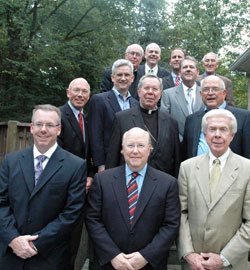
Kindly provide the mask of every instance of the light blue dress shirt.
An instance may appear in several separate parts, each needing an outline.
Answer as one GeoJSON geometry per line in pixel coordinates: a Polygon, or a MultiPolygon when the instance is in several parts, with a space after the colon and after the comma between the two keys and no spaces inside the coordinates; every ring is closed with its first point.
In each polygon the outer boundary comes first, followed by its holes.
{"type": "Polygon", "coordinates": [[[124,97],[113,87],[112,91],[113,91],[115,95],[120,106],[121,110],[125,110],[130,108],[130,105],[129,101],[131,97],[131,96],[129,92],[129,90],[126,98],[125,100],[124,97]]]}

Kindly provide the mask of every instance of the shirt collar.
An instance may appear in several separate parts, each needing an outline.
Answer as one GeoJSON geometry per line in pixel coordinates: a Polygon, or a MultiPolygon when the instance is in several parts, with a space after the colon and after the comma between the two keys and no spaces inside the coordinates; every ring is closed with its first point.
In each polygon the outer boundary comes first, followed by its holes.
{"type": "Polygon", "coordinates": [[[33,153],[35,159],[36,158],[40,155],[45,155],[49,160],[50,158],[55,151],[58,145],[57,142],[56,142],[50,149],[43,154],[40,153],[36,146],[37,145],[34,145],[33,149],[33,153]]]}
{"type": "MultiPolygon", "coordinates": [[[[68,99],[68,104],[72,110],[74,114],[78,117],[78,115],[80,111],[73,106],[69,100],[68,99]]],[[[83,109],[81,111],[83,114],[83,109]]]]}
{"type": "Polygon", "coordinates": [[[186,86],[182,81],[182,84],[185,95],[188,93],[188,89],[191,88],[192,88],[194,93],[196,93],[196,83],[193,83],[195,84],[191,87],[186,86]]]}
{"type": "Polygon", "coordinates": [[[156,67],[150,68],[147,64],[146,62],[145,65],[145,73],[147,74],[149,70],[153,70],[154,71],[152,72],[157,74],[158,70],[158,65],[154,66],[156,67]]]}
{"type": "MultiPolygon", "coordinates": [[[[134,171],[133,171],[129,168],[127,164],[125,164],[125,173],[127,178],[129,178],[132,174],[134,171]]],[[[144,178],[146,173],[147,167],[147,162],[144,167],[139,171],[137,173],[144,178]]]]}
{"type": "MultiPolygon", "coordinates": [[[[117,90],[113,87],[112,89],[114,93],[117,98],[121,98],[124,102],[124,98],[122,94],[117,90]]],[[[131,96],[130,92],[128,90],[126,100],[130,98],[131,96]]]]}
{"type": "Polygon", "coordinates": [[[209,153],[209,158],[211,162],[211,165],[215,159],[219,159],[221,164],[227,159],[229,155],[231,150],[230,150],[229,146],[227,150],[223,155],[222,155],[219,157],[214,156],[212,152],[210,150],[209,153]]]}
{"type": "MultiPolygon", "coordinates": [[[[218,107],[216,108],[218,109],[225,109],[226,107],[226,102],[225,101],[218,107]]],[[[204,110],[206,111],[204,112],[207,112],[211,110],[212,109],[210,109],[205,106],[204,110]]]]}
{"type": "MultiPolygon", "coordinates": [[[[209,75],[205,72],[204,73],[204,78],[209,77],[207,76],[211,76],[209,75]]],[[[210,74],[216,76],[216,73],[212,74],[210,74]]]]}

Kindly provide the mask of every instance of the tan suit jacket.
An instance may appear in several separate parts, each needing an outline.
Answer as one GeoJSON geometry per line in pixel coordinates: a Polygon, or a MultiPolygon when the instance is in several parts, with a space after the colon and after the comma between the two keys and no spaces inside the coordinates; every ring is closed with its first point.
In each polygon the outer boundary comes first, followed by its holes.
{"type": "MultiPolygon", "coordinates": [[[[226,91],[227,89],[226,101],[229,106],[234,106],[233,88],[233,86],[232,81],[228,78],[224,76],[216,74],[216,76],[223,80],[223,81],[225,85],[226,91]]],[[[197,81],[201,81],[200,82],[204,79],[204,74],[197,76],[197,81]]]]}
{"type": "MultiPolygon", "coordinates": [[[[247,266],[248,252],[250,248],[250,160],[230,152],[228,159],[223,170],[222,177],[217,187],[212,201],[210,201],[209,176],[209,156],[206,154],[186,160],[181,165],[178,181],[179,183],[179,193],[181,205],[181,223],[178,242],[178,249],[180,258],[190,253],[210,252],[218,254],[222,253],[232,265],[226,269],[248,270],[247,266]]],[[[189,269],[185,262],[182,269],[189,269]]]]}

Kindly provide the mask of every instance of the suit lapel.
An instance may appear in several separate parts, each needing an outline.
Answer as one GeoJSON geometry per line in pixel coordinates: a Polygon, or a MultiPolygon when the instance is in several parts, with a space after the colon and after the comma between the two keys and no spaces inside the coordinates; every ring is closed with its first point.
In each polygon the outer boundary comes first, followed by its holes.
{"type": "Polygon", "coordinates": [[[25,181],[26,184],[30,193],[31,194],[34,187],[35,179],[34,166],[34,162],[33,147],[29,147],[23,154],[22,157],[19,162],[20,162],[21,169],[22,169],[25,181]]]}
{"type": "Polygon", "coordinates": [[[109,103],[111,108],[112,108],[115,113],[121,111],[121,108],[113,91],[111,90],[112,91],[108,91],[108,97],[107,95],[108,101],[109,103]]]}
{"type": "Polygon", "coordinates": [[[196,97],[194,107],[194,111],[199,111],[202,107],[203,103],[200,97],[200,88],[197,84],[196,82],[196,97]]]}
{"type": "Polygon", "coordinates": [[[64,159],[64,153],[60,147],[57,147],[57,148],[49,160],[44,170],[41,175],[37,184],[34,188],[31,195],[30,200],[34,197],[39,190],[49,181],[50,181],[52,177],[62,166],[62,162],[64,159]]]}
{"type": "Polygon", "coordinates": [[[232,152],[230,152],[228,159],[223,170],[222,176],[220,181],[219,182],[214,194],[209,211],[211,211],[220,200],[235,181],[238,177],[239,173],[239,166],[237,158],[235,158],[235,154],[232,152]]]}
{"type": "Polygon", "coordinates": [[[112,184],[115,196],[116,196],[117,203],[120,209],[120,211],[124,220],[124,222],[128,228],[128,231],[130,228],[129,219],[128,202],[127,191],[125,173],[125,168],[124,166],[120,166],[116,175],[112,176],[114,177],[112,184]]]}
{"type": "Polygon", "coordinates": [[[208,154],[204,154],[206,155],[203,155],[198,163],[197,163],[194,174],[195,178],[195,180],[207,205],[208,209],[210,205],[210,197],[209,178],[209,158],[208,154]]]}
{"type": "Polygon", "coordinates": [[[67,102],[66,104],[66,113],[68,120],[72,127],[72,128],[76,133],[79,138],[82,142],[83,143],[84,143],[83,140],[83,136],[78,122],[73,112],[69,106],[67,102]]]}
{"type": "Polygon", "coordinates": [[[157,184],[156,177],[152,176],[150,172],[151,172],[151,170],[149,166],[145,175],[145,176],[144,180],[140,194],[139,199],[137,203],[136,208],[134,215],[133,222],[131,228],[132,229],[135,225],[142,214],[149,200],[150,200],[155,188],[157,184]]]}
{"type": "Polygon", "coordinates": [[[186,99],[184,94],[183,87],[181,84],[180,86],[176,87],[175,92],[175,96],[177,104],[180,104],[181,110],[182,110],[184,115],[187,116],[189,115],[189,112],[187,106],[186,99]]]}
{"type": "MultiPolygon", "coordinates": [[[[194,116],[196,116],[193,122],[193,128],[194,132],[192,132],[194,136],[193,139],[193,141],[194,147],[192,148],[193,154],[192,156],[196,156],[197,155],[197,151],[198,147],[200,134],[201,130],[201,124],[203,115],[204,117],[205,112],[204,111],[200,111],[194,116]]],[[[188,143],[190,143],[189,141],[188,143]]]]}

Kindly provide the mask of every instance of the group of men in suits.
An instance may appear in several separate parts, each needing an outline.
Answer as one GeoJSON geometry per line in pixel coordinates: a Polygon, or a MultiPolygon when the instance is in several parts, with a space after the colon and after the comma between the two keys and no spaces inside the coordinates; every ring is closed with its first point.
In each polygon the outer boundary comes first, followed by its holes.
{"type": "Polygon", "coordinates": [[[83,221],[85,194],[89,191],[86,221],[94,249],[94,256],[91,260],[90,269],[166,269],[168,251],[178,231],[180,215],[177,182],[174,178],[178,176],[179,167],[181,159],[195,157],[181,164],[179,178],[181,210],[181,224],[179,242],[180,258],[183,262],[183,269],[211,270],[229,266],[234,269],[246,269],[246,254],[249,247],[250,232],[248,210],[249,161],[239,155],[250,158],[250,112],[227,106],[225,99],[229,96],[222,78],[215,73],[214,54],[210,53],[203,60],[207,76],[198,84],[198,62],[192,57],[186,55],[180,47],[172,51],[169,63],[172,68],[171,74],[158,65],[161,55],[161,48],[153,42],[146,47],[145,54],[146,64],[139,66],[143,57],[143,50],[139,44],[129,45],[125,53],[125,59],[116,60],[112,67],[108,92],[93,95],[90,101],[87,119],[83,110],[90,97],[90,86],[84,78],[75,78],[66,90],[68,102],[58,109],[50,105],[38,105],[33,112],[31,130],[34,140],[33,147],[6,156],[0,172],[0,266],[13,270],[58,269],[81,269],[86,256],[82,254],[82,248],[78,249],[79,267],[74,263],[82,231],[81,245],[87,239],[83,221]],[[213,159],[221,160],[219,166],[213,165],[213,159]],[[216,183],[213,179],[215,169],[217,173],[216,183]],[[180,151],[180,141],[183,136],[182,151],[180,151]],[[162,96],[161,109],[157,106],[162,96]],[[231,199],[231,204],[225,203],[231,199]],[[234,226],[228,226],[232,221],[234,226]]]}

